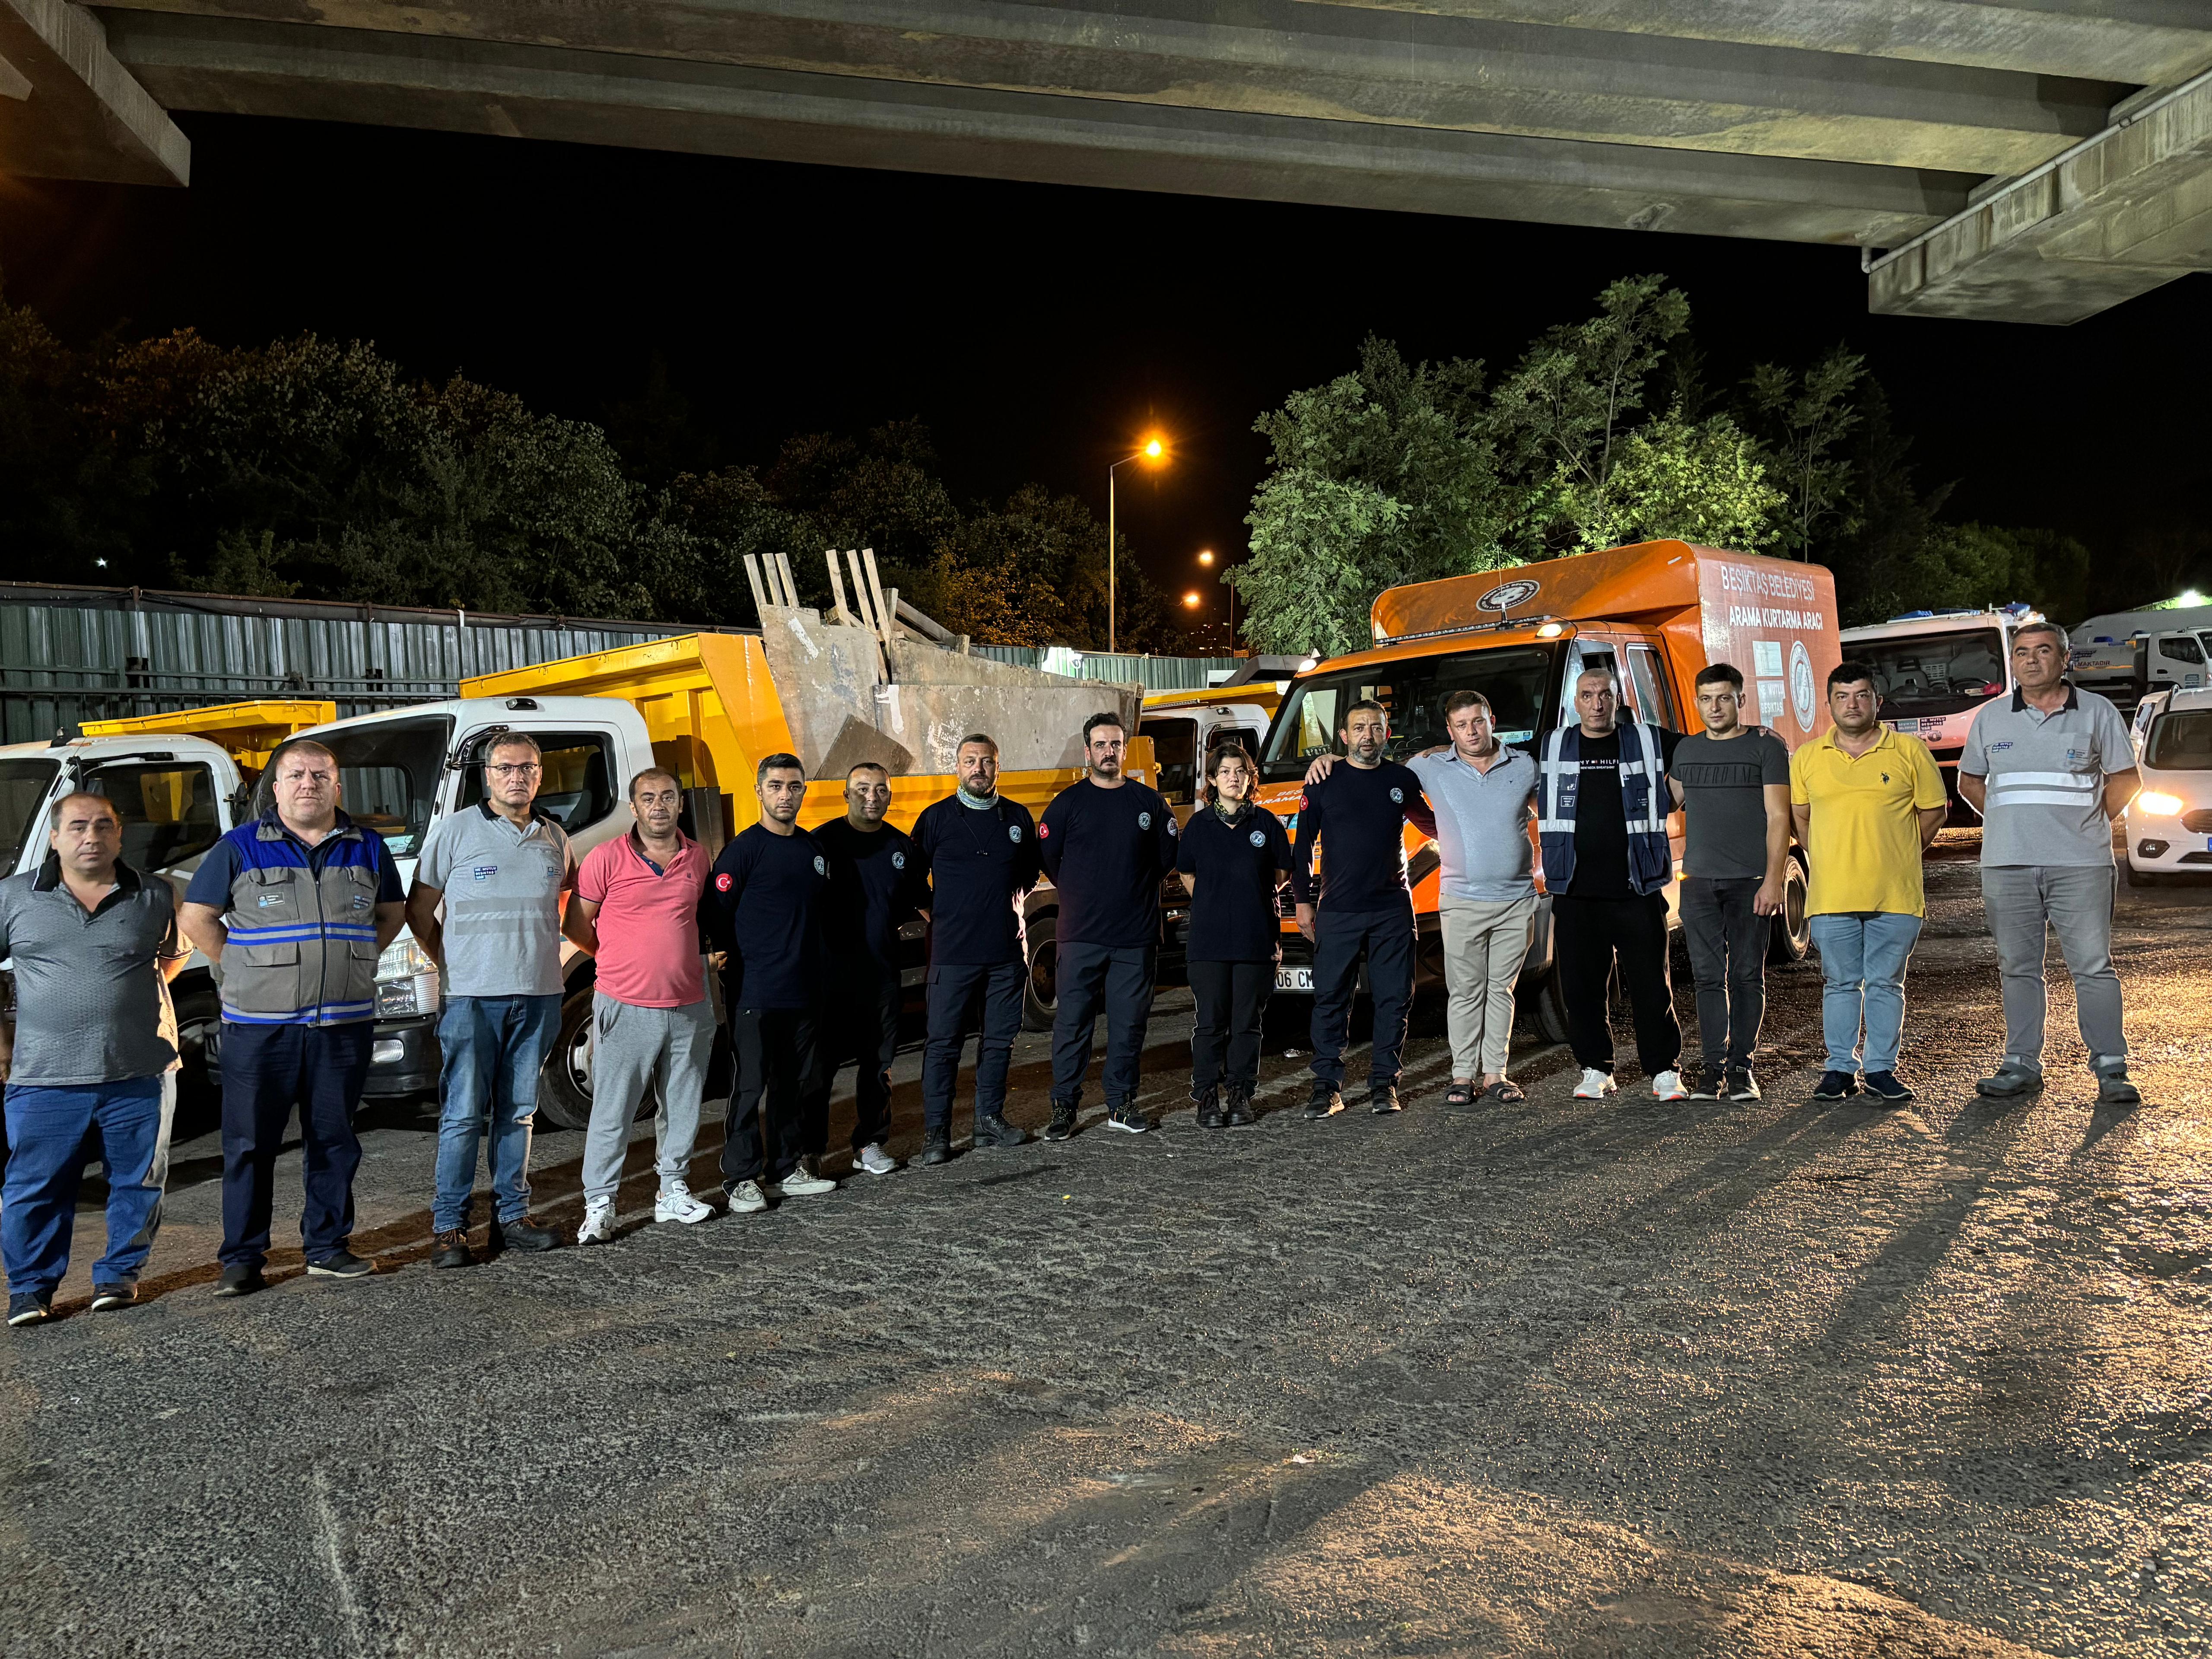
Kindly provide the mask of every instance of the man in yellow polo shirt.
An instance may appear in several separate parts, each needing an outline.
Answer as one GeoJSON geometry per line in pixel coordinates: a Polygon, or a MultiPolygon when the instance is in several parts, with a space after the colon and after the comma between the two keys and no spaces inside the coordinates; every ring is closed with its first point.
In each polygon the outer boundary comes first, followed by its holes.
{"type": "Polygon", "coordinates": [[[1921,855],[1945,821],[1948,803],[1940,771],[1925,742],[1883,725],[1871,666],[1847,659],[1828,675],[1827,696],[1833,726],[1791,757],[1791,797],[1796,828],[1808,853],[1810,931],[1823,963],[1826,1070],[1813,1094],[1815,1100],[1838,1100],[1863,1089],[1888,1105],[1910,1102],[1913,1092],[1895,1076],[1905,1011],[1904,979],[1925,915],[1921,855]]]}

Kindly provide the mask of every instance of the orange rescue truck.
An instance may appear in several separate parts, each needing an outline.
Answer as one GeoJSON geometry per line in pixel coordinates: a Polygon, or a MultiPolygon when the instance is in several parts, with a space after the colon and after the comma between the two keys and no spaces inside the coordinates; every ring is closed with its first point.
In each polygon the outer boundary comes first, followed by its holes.
{"type": "MultiPolygon", "coordinates": [[[[1792,749],[1826,727],[1825,676],[1840,659],[1832,576],[1826,568],[1665,540],[1389,589],[1372,605],[1373,649],[1322,662],[1296,676],[1267,732],[1257,798],[1294,826],[1301,779],[1315,755],[1337,751],[1341,710],[1371,697],[1389,710],[1394,759],[1446,742],[1442,706],[1450,692],[1472,688],[1489,697],[1501,739],[1533,753],[1540,733],[1573,721],[1573,683],[1586,665],[1613,668],[1627,708],[1650,723],[1685,732],[1698,730],[1693,677],[1711,662],[1731,662],[1745,675],[1746,720],[1770,726],[1792,749]]],[[[1417,984],[1442,981],[1436,846],[1409,828],[1407,837],[1419,947],[1417,984]]],[[[1550,1041],[1565,1040],[1564,1007],[1553,969],[1548,898],[1541,897],[1520,994],[1550,1041]]],[[[1792,848],[1785,912],[1776,919],[1773,960],[1798,960],[1808,945],[1802,850],[1792,848]]],[[[1310,994],[1312,947],[1285,919],[1278,992],[1310,994]]],[[[1684,834],[1682,814],[1669,820],[1679,878],[1684,834]]]]}

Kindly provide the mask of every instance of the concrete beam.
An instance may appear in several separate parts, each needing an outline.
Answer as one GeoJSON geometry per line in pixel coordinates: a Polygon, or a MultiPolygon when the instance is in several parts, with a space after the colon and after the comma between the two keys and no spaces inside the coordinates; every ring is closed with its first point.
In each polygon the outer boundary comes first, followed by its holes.
{"type": "MultiPolygon", "coordinates": [[[[800,72],[1363,123],[2002,174],[2022,172],[2096,131],[2133,85],[1790,49],[1313,5],[1302,0],[1119,0],[1111,15],[1080,6],[961,0],[918,6],[910,0],[636,0],[589,7],[531,0],[477,0],[465,9],[426,9],[405,0],[327,0],[313,18],[334,45],[352,30],[615,52],[800,72]]],[[[115,9],[267,22],[296,21],[297,0],[119,0],[115,9]]]]}
{"type": "Polygon", "coordinates": [[[190,144],[153,98],[122,69],[109,52],[101,24],[90,12],[65,0],[0,0],[0,174],[180,185],[189,178],[190,144]]]}
{"type": "Polygon", "coordinates": [[[1618,144],[1572,142],[772,70],[660,58],[140,12],[106,13],[116,52],[169,106],[459,131],[850,166],[1589,225],[1880,246],[1899,242],[1965,206],[1972,174],[1618,144]]]}
{"type": "Polygon", "coordinates": [[[1886,256],[1870,270],[1869,307],[1878,313],[2063,324],[2079,320],[2185,275],[2212,270],[2212,72],[2170,92],[2150,98],[2114,126],[2057,159],[1981,197],[1963,212],[1886,256]]]}
{"type": "Polygon", "coordinates": [[[2212,65],[2212,12],[2199,0],[1300,0],[1302,3],[1623,32],[1630,34],[1775,46],[2157,85],[2174,84],[2212,65]]]}

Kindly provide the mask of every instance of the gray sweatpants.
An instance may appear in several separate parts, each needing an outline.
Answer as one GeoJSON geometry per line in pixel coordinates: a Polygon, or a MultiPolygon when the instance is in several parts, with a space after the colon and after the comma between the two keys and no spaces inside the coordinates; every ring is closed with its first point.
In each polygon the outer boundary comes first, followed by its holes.
{"type": "Polygon", "coordinates": [[[1997,947],[2007,1035],[2005,1054],[2039,1067],[2045,1034],[2047,930],[2056,931],[2065,964],[2074,982],[2080,1030],[2094,1071],[2105,1061],[2124,1062],[2127,1049],[2124,1034],[2122,990],[2110,953],[2116,870],[2111,865],[2077,866],[1984,866],[1982,878],[1986,921],[1997,947]]]}
{"type": "Polygon", "coordinates": [[[630,1127],[645,1090],[658,1073],[658,1109],[654,1121],[659,1193],[684,1177],[695,1146],[706,1073],[716,1028],[711,1001],[665,1009],[629,1005],[595,992],[592,1036],[592,1103],[583,1152],[586,1200],[612,1199],[619,1188],[630,1127]]]}
{"type": "Polygon", "coordinates": [[[1438,906],[1448,994],[1447,1022],[1455,1078],[1501,1077],[1506,1073],[1515,1005],[1515,984],[1528,950],[1536,901],[1533,894],[1512,900],[1488,902],[1443,896],[1438,906]]]}

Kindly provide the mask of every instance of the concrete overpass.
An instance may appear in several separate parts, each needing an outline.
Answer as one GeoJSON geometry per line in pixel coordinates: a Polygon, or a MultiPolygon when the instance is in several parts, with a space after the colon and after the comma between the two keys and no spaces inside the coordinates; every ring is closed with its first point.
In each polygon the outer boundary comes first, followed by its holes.
{"type": "Polygon", "coordinates": [[[1111,6],[1024,0],[0,0],[0,173],[182,185],[190,147],[168,115],[178,109],[316,118],[783,160],[1626,228],[1832,243],[1861,249],[1875,311],[2064,324],[2212,263],[2212,0],[1121,0],[1111,6]]]}

